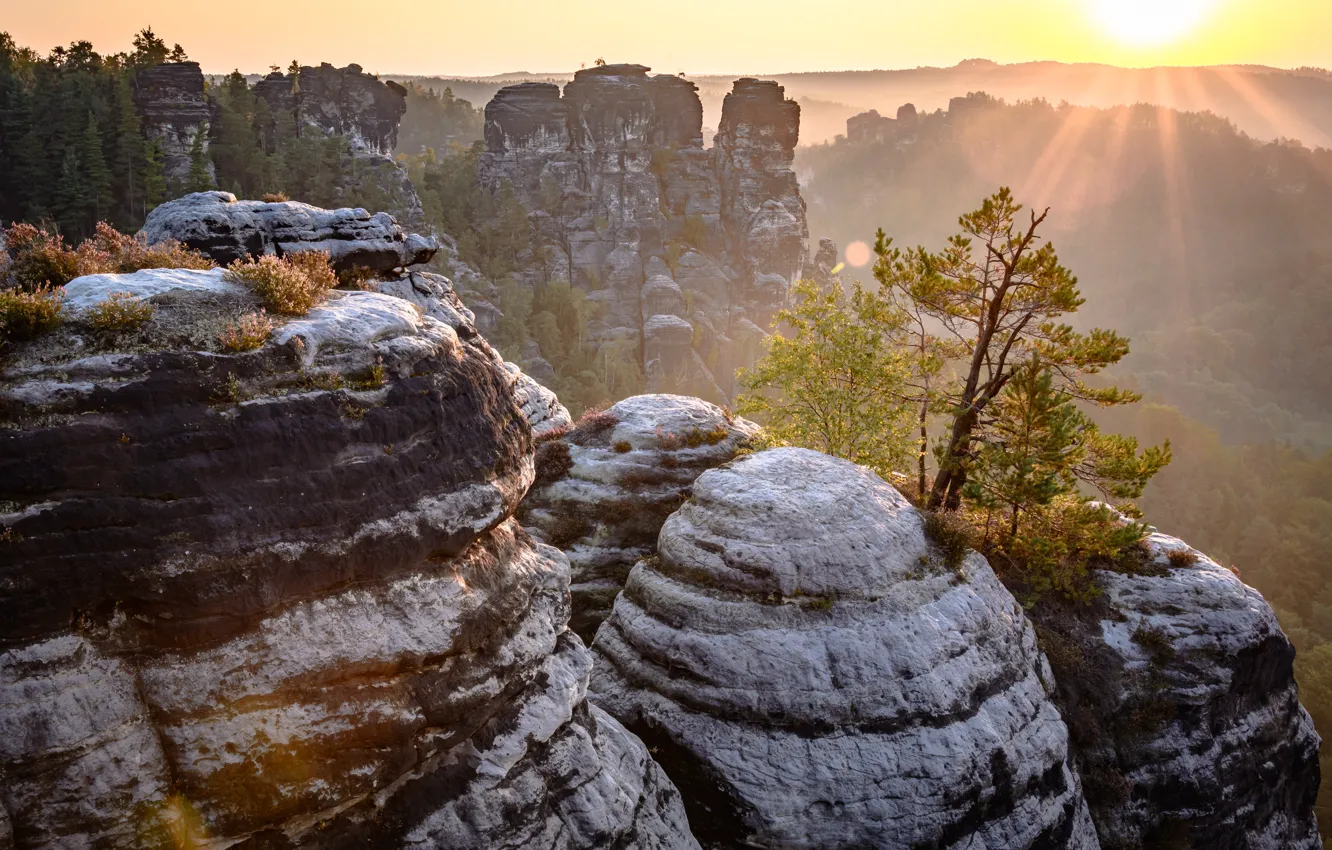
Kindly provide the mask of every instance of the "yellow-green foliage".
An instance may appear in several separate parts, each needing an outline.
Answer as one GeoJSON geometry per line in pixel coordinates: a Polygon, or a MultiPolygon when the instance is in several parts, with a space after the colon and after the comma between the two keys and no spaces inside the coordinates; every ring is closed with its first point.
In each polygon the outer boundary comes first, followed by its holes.
{"type": "Polygon", "coordinates": [[[88,321],[95,329],[111,332],[126,332],[138,329],[152,319],[153,307],[150,303],[136,298],[129,292],[118,292],[91,308],[88,315],[88,321]]]}
{"type": "Polygon", "coordinates": [[[246,285],[263,299],[268,310],[282,315],[303,315],[326,298],[338,281],[325,252],[300,252],[281,258],[269,255],[249,260],[237,260],[227,269],[226,278],[230,281],[246,285]]]}
{"type": "Polygon", "coordinates": [[[63,297],[61,291],[47,286],[40,286],[31,291],[16,289],[0,290],[0,339],[29,340],[58,327],[63,322],[63,297]]]}
{"type": "Polygon", "coordinates": [[[855,286],[849,294],[837,283],[825,291],[812,281],[800,281],[792,288],[793,306],[779,313],[771,336],[765,341],[766,353],[753,368],[738,375],[746,391],[738,400],[740,414],[758,419],[777,443],[808,447],[867,466],[885,477],[903,466],[910,453],[909,434],[913,412],[900,402],[909,375],[904,355],[893,346],[898,320],[879,300],[855,286]]]}
{"type": "Polygon", "coordinates": [[[219,342],[226,351],[236,353],[258,349],[265,343],[275,326],[274,322],[263,310],[242,315],[235,323],[227,325],[219,336],[219,342]]]}

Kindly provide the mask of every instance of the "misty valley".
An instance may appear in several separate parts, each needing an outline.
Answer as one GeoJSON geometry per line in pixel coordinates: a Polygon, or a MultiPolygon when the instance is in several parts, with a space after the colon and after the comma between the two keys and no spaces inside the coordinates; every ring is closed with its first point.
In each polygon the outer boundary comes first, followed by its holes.
{"type": "MultiPolygon", "coordinates": [[[[1247,65],[1148,67],[977,60],[908,70],[699,75],[598,58],[567,74],[393,75],[324,61],[218,74],[146,28],[120,53],[77,40],[44,54],[0,31],[0,847],[344,848],[944,848],[1126,850],[1322,848],[1332,803],[1320,780],[1332,727],[1332,244],[1332,71],[1247,65]]],[[[1108,3],[1095,13],[1110,31],[1129,19],[1108,3]]],[[[1158,20],[1164,40],[1192,19],[1158,20]]]]}

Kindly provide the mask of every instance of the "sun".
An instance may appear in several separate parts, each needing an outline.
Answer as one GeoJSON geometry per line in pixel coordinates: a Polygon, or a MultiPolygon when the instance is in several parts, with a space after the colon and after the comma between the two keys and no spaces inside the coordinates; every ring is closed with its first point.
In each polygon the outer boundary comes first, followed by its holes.
{"type": "Polygon", "coordinates": [[[1109,36],[1125,44],[1146,47],[1167,44],[1188,35],[1204,20],[1213,5],[1214,0],[1088,0],[1093,15],[1109,36]]]}

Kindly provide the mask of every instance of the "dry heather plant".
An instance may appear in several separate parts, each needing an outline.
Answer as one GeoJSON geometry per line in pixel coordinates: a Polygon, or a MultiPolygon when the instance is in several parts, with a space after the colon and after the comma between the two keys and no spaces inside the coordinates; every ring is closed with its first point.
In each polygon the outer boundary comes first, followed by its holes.
{"type": "Polygon", "coordinates": [[[264,345],[275,326],[275,322],[262,309],[256,312],[244,314],[234,323],[228,324],[220,334],[218,338],[225,351],[232,353],[238,353],[258,349],[264,345]]]}
{"type": "Polygon", "coordinates": [[[282,258],[269,255],[250,260],[237,260],[229,266],[225,276],[227,280],[246,285],[263,299],[268,310],[285,315],[303,315],[325,299],[337,281],[326,252],[298,252],[282,258]]]}
{"type": "Polygon", "coordinates": [[[16,224],[5,231],[7,254],[3,278],[11,286],[31,291],[43,286],[58,287],[87,274],[126,273],[152,268],[209,269],[214,265],[207,257],[176,242],[169,241],[149,246],[144,238],[121,233],[105,222],[99,222],[93,236],[74,249],[67,246],[59,234],[30,224],[16,224]]]}
{"type": "Polygon", "coordinates": [[[63,322],[63,298],[62,291],[42,284],[31,291],[20,289],[0,289],[0,339],[29,340],[57,327],[63,322]]]}
{"type": "Polygon", "coordinates": [[[150,320],[153,314],[153,307],[150,303],[135,298],[130,292],[119,292],[113,294],[90,309],[88,319],[91,325],[98,330],[113,332],[126,332],[139,329],[150,320]]]}

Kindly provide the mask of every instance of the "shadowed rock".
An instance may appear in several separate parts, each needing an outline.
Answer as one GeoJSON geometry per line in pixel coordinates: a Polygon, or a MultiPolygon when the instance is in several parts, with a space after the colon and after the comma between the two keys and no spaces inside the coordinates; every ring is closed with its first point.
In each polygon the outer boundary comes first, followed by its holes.
{"type": "Polygon", "coordinates": [[[234,845],[332,848],[366,846],[596,848],[692,848],[678,795],[639,741],[584,700],[591,655],[568,630],[568,561],[559,551],[531,540],[510,517],[533,478],[531,427],[515,400],[514,379],[484,340],[382,292],[337,292],[305,316],[284,320],[256,351],[227,353],[216,337],[225,324],[258,307],[257,298],[215,271],[156,270],[73,280],[66,325],[37,341],[7,349],[0,388],[0,737],[0,806],[17,847],[234,845]],[[145,327],[113,341],[90,332],[87,309],[117,291],[153,303],[145,327]]]}
{"type": "Polygon", "coordinates": [[[758,431],[757,426],[700,399],[669,395],[645,395],[625,399],[572,431],[547,442],[538,449],[538,481],[521,506],[520,519],[539,537],[564,549],[572,562],[573,629],[590,642],[636,560],[652,554],[664,519],[689,495],[691,485],[702,472],[731,460],[742,445],[758,431]]]}

